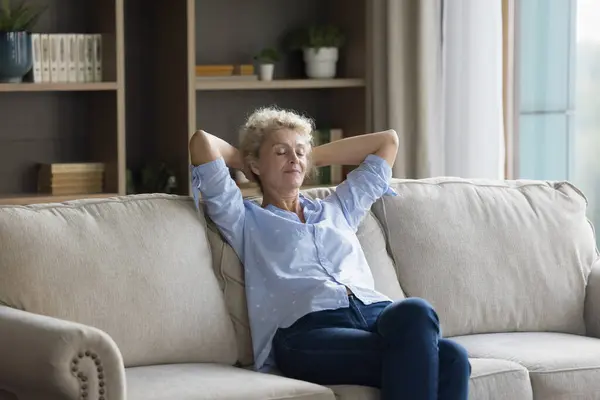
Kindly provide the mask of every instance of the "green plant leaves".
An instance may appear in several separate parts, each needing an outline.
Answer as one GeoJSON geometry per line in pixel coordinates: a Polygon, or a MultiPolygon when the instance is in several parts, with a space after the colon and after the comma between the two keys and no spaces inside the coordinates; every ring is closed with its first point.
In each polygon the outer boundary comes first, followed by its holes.
{"type": "Polygon", "coordinates": [[[314,25],[309,27],[292,32],[287,39],[287,46],[293,50],[301,50],[305,48],[311,48],[334,47],[339,48],[345,44],[345,36],[341,30],[337,27],[332,25],[314,25]]]}
{"type": "Polygon", "coordinates": [[[255,56],[254,59],[260,62],[265,63],[274,63],[278,61],[279,61],[279,54],[277,50],[273,48],[263,48],[260,53],[255,56]]]}
{"type": "Polygon", "coordinates": [[[30,31],[35,24],[46,9],[46,7],[37,7],[28,5],[23,1],[14,7],[11,3],[11,0],[2,0],[0,11],[0,32],[13,32],[30,31]]]}

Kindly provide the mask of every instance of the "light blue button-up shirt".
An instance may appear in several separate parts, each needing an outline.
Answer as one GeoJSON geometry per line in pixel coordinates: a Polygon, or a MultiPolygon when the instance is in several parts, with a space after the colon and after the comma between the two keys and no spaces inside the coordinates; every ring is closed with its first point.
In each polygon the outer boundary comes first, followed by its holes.
{"type": "Polygon", "coordinates": [[[374,289],[374,280],[356,234],[359,224],[374,202],[384,194],[396,195],[389,186],[391,168],[380,156],[368,155],[362,164],[348,174],[347,179],[326,198],[313,200],[300,195],[306,223],[302,223],[296,214],[270,205],[263,208],[254,201],[244,199],[222,158],[199,166],[192,166],[192,186],[196,205],[200,194],[210,217],[219,228],[226,241],[231,245],[244,265],[246,294],[255,361],[255,368],[259,370],[273,366],[271,343],[277,329],[288,327],[301,317],[312,312],[349,306],[346,286],[365,304],[391,300],[374,289]]]}

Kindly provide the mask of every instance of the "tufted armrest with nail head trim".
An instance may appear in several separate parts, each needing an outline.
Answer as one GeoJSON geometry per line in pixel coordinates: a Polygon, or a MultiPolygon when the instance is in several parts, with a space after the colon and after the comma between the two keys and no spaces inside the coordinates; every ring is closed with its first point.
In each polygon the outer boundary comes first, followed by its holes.
{"type": "Polygon", "coordinates": [[[101,330],[85,325],[31,313],[0,305],[0,387],[15,394],[19,400],[47,399],[92,400],[122,400],[126,399],[125,372],[120,351],[110,336],[101,330]]]}

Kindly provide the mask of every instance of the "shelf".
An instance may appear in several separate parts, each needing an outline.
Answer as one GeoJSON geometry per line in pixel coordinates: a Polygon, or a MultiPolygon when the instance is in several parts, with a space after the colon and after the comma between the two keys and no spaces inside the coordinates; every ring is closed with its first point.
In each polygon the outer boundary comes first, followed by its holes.
{"type": "Polygon", "coordinates": [[[66,201],[88,198],[107,198],[117,196],[119,194],[111,193],[100,193],[98,194],[85,194],[63,195],[39,194],[32,194],[28,195],[24,194],[12,195],[0,195],[0,205],[25,205],[43,203],[58,203],[66,201]]]}
{"type": "Polygon", "coordinates": [[[348,79],[292,79],[286,80],[282,79],[270,81],[243,81],[219,80],[196,80],[196,90],[200,91],[235,90],[272,90],[276,89],[280,90],[291,89],[314,89],[337,88],[359,88],[365,86],[365,79],[348,79]]]}
{"type": "Polygon", "coordinates": [[[15,83],[17,84],[3,83],[0,84],[0,92],[39,92],[62,91],[113,91],[118,89],[119,85],[115,82],[92,82],[88,83],[15,83]]]}

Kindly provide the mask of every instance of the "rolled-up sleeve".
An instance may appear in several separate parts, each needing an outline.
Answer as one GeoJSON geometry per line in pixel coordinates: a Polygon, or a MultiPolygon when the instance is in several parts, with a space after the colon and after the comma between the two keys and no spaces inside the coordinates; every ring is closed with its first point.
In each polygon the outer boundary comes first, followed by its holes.
{"type": "Polygon", "coordinates": [[[193,195],[196,206],[200,207],[200,200],[205,204],[207,213],[210,218],[218,227],[225,238],[238,254],[243,247],[243,231],[245,220],[245,208],[241,192],[231,177],[223,158],[219,158],[210,162],[196,166],[190,166],[191,170],[192,187],[193,195]]]}
{"type": "Polygon", "coordinates": [[[338,186],[335,191],[328,200],[339,205],[348,223],[352,229],[356,230],[365,215],[370,209],[374,202],[384,195],[396,195],[389,183],[392,175],[391,167],[384,159],[376,155],[368,155],[362,163],[355,169],[348,174],[347,179],[338,186]]]}

